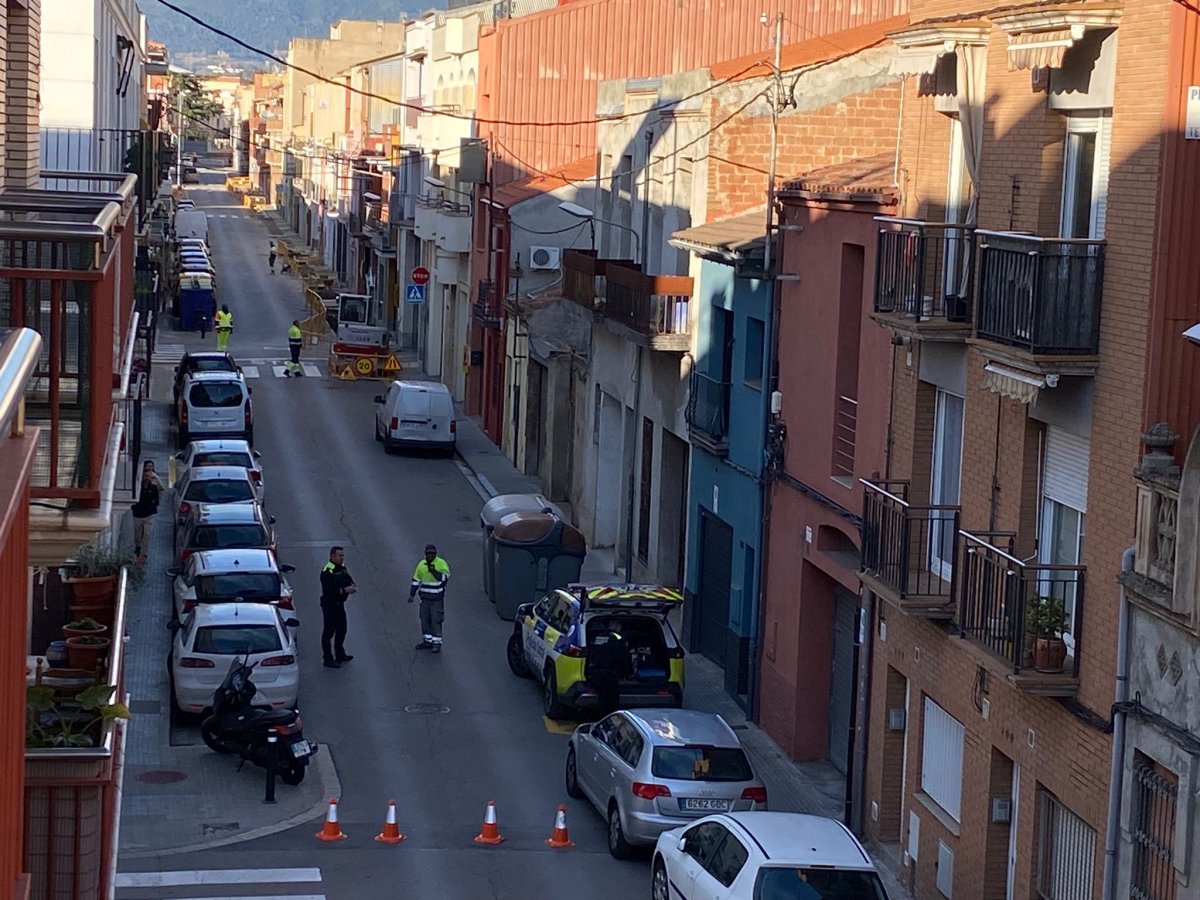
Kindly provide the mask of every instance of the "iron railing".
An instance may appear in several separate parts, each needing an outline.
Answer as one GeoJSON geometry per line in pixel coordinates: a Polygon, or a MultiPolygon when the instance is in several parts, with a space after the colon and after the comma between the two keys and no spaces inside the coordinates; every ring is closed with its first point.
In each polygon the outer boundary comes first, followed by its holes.
{"type": "Polygon", "coordinates": [[[954,223],[939,223],[889,217],[875,217],[881,224],[877,241],[874,311],[880,314],[897,315],[918,322],[934,320],[962,323],[969,323],[974,259],[974,230],[972,226],[954,223]]]}
{"type": "Polygon", "coordinates": [[[606,290],[605,316],[641,334],[653,337],[671,335],[687,337],[689,328],[688,310],[693,288],[693,279],[686,276],[654,276],[610,261],[605,264],[606,290]]]}
{"type": "Polygon", "coordinates": [[[955,560],[958,554],[960,507],[947,505],[916,506],[907,501],[908,481],[873,481],[864,479],[863,545],[862,554],[863,569],[896,592],[900,601],[910,597],[941,598],[949,605],[955,597],[955,560]]]}
{"type": "Polygon", "coordinates": [[[568,299],[592,313],[596,310],[596,301],[598,296],[597,279],[602,275],[605,261],[597,259],[595,251],[586,251],[565,249],[562,256],[563,274],[563,294],[568,299]]]}
{"type": "Polygon", "coordinates": [[[500,328],[502,324],[501,312],[495,283],[488,280],[479,280],[477,296],[474,306],[474,314],[484,327],[495,330],[500,328]]]}
{"type": "Polygon", "coordinates": [[[1035,645],[1038,639],[1063,637],[1068,648],[1067,670],[1072,677],[1078,677],[1085,594],[1086,566],[1026,562],[990,543],[994,536],[962,531],[962,572],[960,580],[959,625],[961,635],[970,638],[1007,662],[1015,672],[1035,668],[1035,645]],[[1061,603],[1066,611],[1066,626],[1061,635],[1038,630],[1039,606],[1061,603]]]}
{"type": "Polygon", "coordinates": [[[686,421],[693,438],[699,437],[709,446],[726,444],[728,436],[730,399],[730,382],[715,379],[694,369],[690,374],[689,396],[686,412],[686,421]]]}
{"type": "Polygon", "coordinates": [[[1133,845],[1133,862],[1131,874],[1130,900],[1175,900],[1176,895],[1173,859],[1179,787],[1178,777],[1139,753],[1134,766],[1134,789],[1135,793],[1131,837],[1133,845]]]}
{"type": "Polygon", "coordinates": [[[979,230],[979,286],[974,327],[978,338],[1016,347],[1038,355],[1095,355],[1098,351],[1100,314],[1104,261],[1104,241],[1096,240],[1059,239],[979,230]]]}
{"type": "Polygon", "coordinates": [[[832,470],[835,477],[853,478],[854,470],[857,423],[857,399],[843,395],[836,398],[835,407],[832,459],[832,470]]]}

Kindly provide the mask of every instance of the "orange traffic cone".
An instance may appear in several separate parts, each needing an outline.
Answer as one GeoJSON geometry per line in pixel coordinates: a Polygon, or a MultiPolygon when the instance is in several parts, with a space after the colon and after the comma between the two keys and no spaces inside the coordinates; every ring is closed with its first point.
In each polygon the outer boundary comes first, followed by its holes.
{"type": "Polygon", "coordinates": [[[574,843],[570,840],[566,823],[566,809],[565,805],[560,804],[557,810],[554,827],[551,836],[545,843],[552,848],[569,848],[574,846],[574,843]]]}
{"type": "Polygon", "coordinates": [[[325,842],[334,842],[346,839],[347,835],[341,831],[338,819],[337,806],[338,802],[336,798],[330,798],[328,810],[322,831],[315,834],[318,839],[325,842]]]}
{"type": "Polygon", "coordinates": [[[502,843],[504,839],[499,831],[494,801],[489,800],[486,807],[485,816],[480,834],[474,838],[476,843],[494,845],[502,843]]]}
{"type": "Polygon", "coordinates": [[[382,831],[375,838],[376,841],[390,844],[397,844],[405,840],[406,836],[400,833],[398,828],[396,810],[396,800],[390,800],[388,806],[385,822],[382,831]]]}

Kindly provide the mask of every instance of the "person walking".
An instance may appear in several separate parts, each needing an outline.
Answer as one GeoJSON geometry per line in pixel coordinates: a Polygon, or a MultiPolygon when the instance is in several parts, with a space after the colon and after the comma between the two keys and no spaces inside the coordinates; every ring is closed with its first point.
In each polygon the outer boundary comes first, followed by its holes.
{"type": "Polygon", "coordinates": [[[164,487],[155,470],[155,463],[151,460],[146,460],[143,464],[142,474],[138,499],[131,508],[134,535],[135,555],[138,562],[142,563],[146,562],[150,525],[157,512],[164,487]]]}
{"type": "Polygon", "coordinates": [[[284,373],[286,377],[297,376],[303,376],[304,373],[299,361],[303,343],[303,339],[298,320],[294,320],[288,330],[288,344],[291,360],[286,364],[284,373]]]}
{"type": "Polygon", "coordinates": [[[227,304],[223,304],[220,311],[216,313],[215,324],[215,329],[217,340],[217,347],[219,351],[227,351],[231,334],[233,330],[233,318],[231,313],[227,304]]]}
{"type": "Polygon", "coordinates": [[[277,253],[276,252],[276,244],[272,239],[269,243],[268,261],[271,274],[275,274],[275,265],[277,253]]]}
{"type": "Polygon", "coordinates": [[[446,561],[439,556],[435,545],[430,544],[425,547],[425,555],[415,568],[410,588],[409,603],[420,594],[420,622],[424,639],[415,646],[419,650],[428,649],[440,654],[442,647],[442,626],[444,619],[444,608],[445,588],[450,576],[450,570],[446,561]]]}
{"type": "Polygon", "coordinates": [[[345,552],[342,546],[331,547],[329,559],[322,569],[320,577],[322,591],[320,603],[323,616],[322,642],[324,666],[330,668],[340,668],[341,664],[350,661],[354,658],[345,652],[344,645],[347,629],[345,605],[350,595],[356,593],[357,587],[344,564],[345,552]]]}

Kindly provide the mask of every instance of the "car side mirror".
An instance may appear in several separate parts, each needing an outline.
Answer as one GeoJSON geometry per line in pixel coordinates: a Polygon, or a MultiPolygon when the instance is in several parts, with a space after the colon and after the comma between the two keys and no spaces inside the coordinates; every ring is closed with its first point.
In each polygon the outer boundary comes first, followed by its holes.
{"type": "Polygon", "coordinates": [[[178,621],[173,619],[173,620],[167,622],[166,627],[170,631],[174,632],[178,631],[182,624],[178,621]]]}
{"type": "Polygon", "coordinates": [[[174,458],[181,461],[184,459],[184,453],[181,451],[174,454],[174,458]]]}
{"type": "Polygon", "coordinates": [[[247,392],[248,396],[253,394],[253,389],[249,387],[247,387],[247,392]]]}
{"type": "Polygon", "coordinates": [[[252,451],[253,458],[257,460],[258,460],[262,458],[262,456],[261,452],[257,451],[252,451]]]}
{"type": "Polygon", "coordinates": [[[180,367],[179,366],[175,366],[173,369],[174,372],[177,373],[180,371],[180,367]]]}
{"type": "Polygon", "coordinates": [[[170,567],[165,570],[165,574],[169,577],[174,578],[179,576],[182,572],[182,567],[170,567]]]}
{"type": "Polygon", "coordinates": [[[379,404],[384,403],[384,399],[383,395],[375,395],[373,399],[374,403],[379,404]]]}
{"type": "Polygon", "coordinates": [[[280,566],[280,570],[285,574],[293,574],[296,570],[295,565],[285,564],[280,566]]]}
{"type": "Polygon", "coordinates": [[[276,524],[277,519],[273,516],[268,516],[268,524],[272,525],[276,524]]]}
{"type": "Polygon", "coordinates": [[[681,837],[678,842],[677,849],[681,852],[686,852],[687,840],[685,837],[681,837]]]}
{"type": "Polygon", "coordinates": [[[300,621],[292,616],[284,621],[285,626],[292,628],[296,628],[300,626],[300,621]]]}

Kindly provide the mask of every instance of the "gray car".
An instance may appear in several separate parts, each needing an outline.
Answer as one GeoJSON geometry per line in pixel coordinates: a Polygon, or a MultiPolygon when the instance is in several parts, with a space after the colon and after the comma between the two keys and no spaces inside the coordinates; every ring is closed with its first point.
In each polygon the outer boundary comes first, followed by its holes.
{"type": "Polygon", "coordinates": [[[586,798],[607,817],[609,851],[616,859],[629,856],[635,845],[652,845],[662,832],[716,812],[766,811],[767,790],[755,773],[735,733],[720,715],[685,709],[620,710],[596,722],[579,726],[569,739],[565,770],[566,789],[571,798],[586,798]]]}

